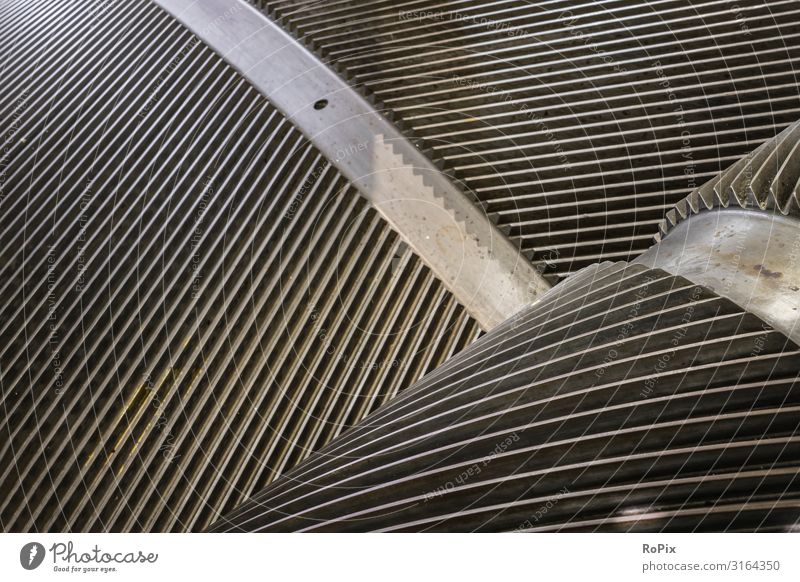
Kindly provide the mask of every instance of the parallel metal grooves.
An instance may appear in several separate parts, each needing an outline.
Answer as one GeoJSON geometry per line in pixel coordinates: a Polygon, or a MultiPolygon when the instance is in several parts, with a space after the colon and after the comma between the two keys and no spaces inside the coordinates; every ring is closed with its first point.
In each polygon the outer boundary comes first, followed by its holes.
{"type": "Polygon", "coordinates": [[[492,332],[212,527],[212,531],[359,531],[642,530],[792,529],[800,516],[800,420],[800,350],[784,336],[731,302],[680,277],[634,265],[605,263],[585,269],[549,292],[541,302],[492,332]]]}
{"type": "Polygon", "coordinates": [[[729,206],[774,212],[778,214],[800,217],[800,122],[796,122],[774,138],[769,140],[734,164],[718,176],[693,191],[666,214],[665,220],[661,221],[656,241],[660,241],[671,229],[691,215],[709,209],[725,208],[729,206]]]}
{"type": "Polygon", "coordinates": [[[175,531],[200,529],[279,476],[469,344],[480,334],[477,325],[381,218],[287,120],[217,56],[150,2],[21,2],[4,8],[0,70],[0,123],[8,148],[1,161],[0,228],[2,307],[0,311],[0,378],[4,440],[0,440],[0,524],[5,531],[175,531]]]}
{"type": "Polygon", "coordinates": [[[487,3],[468,0],[348,1],[252,0],[376,102],[448,172],[470,190],[551,279],[559,279],[599,259],[630,259],[647,249],[664,212],[704,182],[800,117],[799,66],[800,62],[800,10],[794,0],[748,0],[744,2],[657,0],[587,2],[500,0],[487,3]]]}

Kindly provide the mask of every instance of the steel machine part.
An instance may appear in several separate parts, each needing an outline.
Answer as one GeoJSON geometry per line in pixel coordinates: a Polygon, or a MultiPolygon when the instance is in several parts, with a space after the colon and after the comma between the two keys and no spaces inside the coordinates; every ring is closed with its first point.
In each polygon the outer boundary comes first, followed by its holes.
{"type": "Polygon", "coordinates": [[[537,304],[488,335],[214,526],[212,531],[772,531],[795,531],[800,517],[800,362],[797,341],[800,336],[800,225],[797,221],[800,168],[800,124],[793,125],[698,189],[667,216],[656,244],[635,262],[592,266],[556,286],[537,304]]]}
{"type": "Polygon", "coordinates": [[[489,334],[212,527],[212,531],[627,531],[789,530],[800,520],[800,351],[786,336],[718,294],[665,271],[621,263],[606,263],[588,268],[553,289],[540,303],[489,334]]]}
{"type": "Polygon", "coordinates": [[[800,123],[795,123],[773,139],[767,142],[714,179],[692,193],[668,214],[662,225],[657,244],[635,262],[663,269],[714,289],[783,331],[796,342],[800,342],[800,123]]]}
{"type": "Polygon", "coordinates": [[[0,346],[0,527],[6,531],[182,531],[203,528],[221,512],[234,507],[475,339],[481,331],[474,319],[381,216],[300,131],[221,58],[150,1],[123,2],[14,2],[0,6],[3,51],[0,75],[0,129],[4,138],[0,200],[1,271],[0,346]]]}
{"type": "Polygon", "coordinates": [[[273,22],[242,0],[155,0],[202,38],[240,72],[308,137],[374,206],[433,271],[484,329],[490,329],[530,304],[550,286],[529,261],[467,196],[388,120],[332,70],[273,22]]]}
{"type": "Polygon", "coordinates": [[[522,248],[553,283],[599,260],[632,260],[648,249],[662,216],[689,193],[800,117],[800,5],[794,0],[543,0],[493,0],[485,3],[472,0],[252,0],[397,122],[464,190],[473,193],[489,216],[522,248]]]}
{"type": "Polygon", "coordinates": [[[0,5],[0,285],[3,289],[0,312],[0,528],[7,531],[536,531],[793,530],[800,519],[800,344],[799,127],[800,9],[794,0],[751,1],[605,0],[601,2],[429,0],[232,0],[20,1],[0,5]]]}

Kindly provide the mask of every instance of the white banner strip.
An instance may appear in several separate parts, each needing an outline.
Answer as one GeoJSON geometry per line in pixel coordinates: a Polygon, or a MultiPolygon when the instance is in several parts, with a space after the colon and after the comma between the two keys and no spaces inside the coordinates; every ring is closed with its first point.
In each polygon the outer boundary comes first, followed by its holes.
{"type": "Polygon", "coordinates": [[[790,534],[481,534],[463,535],[423,534],[418,535],[342,534],[316,535],[278,534],[0,534],[0,580],[107,580],[112,581],[171,580],[304,580],[415,582],[442,579],[465,581],[562,579],[613,580],[799,580],[798,537],[790,534]]]}

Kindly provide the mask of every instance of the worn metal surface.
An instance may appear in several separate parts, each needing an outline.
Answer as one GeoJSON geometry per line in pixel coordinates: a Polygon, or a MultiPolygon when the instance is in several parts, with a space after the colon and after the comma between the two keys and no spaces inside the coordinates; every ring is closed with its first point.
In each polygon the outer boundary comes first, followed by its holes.
{"type": "Polygon", "coordinates": [[[798,343],[800,336],[800,123],[795,123],[773,139],[769,140],[716,177],[694,191],[666,215],[656,238],[659,242],[635,261],[651,267],[661,268],[712,288],[781,330],[798,343]]]}
{"type": "Polygon", "coordinates": [[[367,198],[485,329],[490,329],[534,301],[549,285],[527,259],[462,191],[366,100],[292,37],[243,0],[154,0],[205,41],[238,70],[301,130],[367,198]]]}
{"type": "Polygon", "coordinates": [[[681,222],[658,244],[642,255],[635,263],[660,268],[712,289],[784,332],[796,342],[800,342],[800,221],[774,213],[729,208],[703,212],[681,222]]]}
{"type": "Polygon", "coordinates": [[[478,325],[372,207],[277,110],[209,48],[150,1],[121,2],[16,2],[0,6],[0,177],[0,388],[0,526],[5,531],[180,531],[201,528],[286,471],[464,347],[479,334],[478,325]]]}
{"type": "Polygon", "coordinates": [[[599,260],[631,260],[647,249],[663,215],[688,193],[800,117],[800,5],[794,0],[604,0],[600,1],[456,0],[345,0],[329,2],[298,0],[253,0],[381,107],[390,110],[406,133],[422,140],[428,154],[481,200],[488,212],[554,281],[599,260]]]}
{"type": "Polygon", "coordinates": [[[604,264],[586,269],[550,291],[538,304],[485,336],[409,390],[212,527],[212,531],[557,531],[595,531],[791,530],[800,518],[800,381],[800,351],[786,337],[726,299],[683,278],[639,265],[604,264]]]}

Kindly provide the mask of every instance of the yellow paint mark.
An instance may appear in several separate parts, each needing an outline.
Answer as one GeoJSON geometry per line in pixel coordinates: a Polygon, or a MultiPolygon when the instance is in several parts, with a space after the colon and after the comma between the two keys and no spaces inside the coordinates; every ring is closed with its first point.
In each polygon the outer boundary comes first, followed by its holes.
{"type": "MultiPolygon", "coordinates": [[[[113,426],[117,425],[122,419],[132,405],[136,398],[143,388],[143,385],[139,385],[133,394],[125,404],[123,409],[115,419],[112,425],[113,426]]],[[[92,451],[87,458],[83,466],[84,470],[94,457],[94,451],[92,451]]],[[[110,460],[110,455],[107,455],[106,459],[102,466],[104,466],[108,464],[110,460]]],[[[102,444],[102,442],[95,450],[96,452],[102,444]]],[[[116,445],[112,450],[116,451],[116,445]]]]}
{"type": "MultiPolygon", "coordinates": [[[[111,453],[107,453],[103,464],[103,468],[108,465],[121,449],[125,441],[130,435],[137,421],[141,419],[148,407],[150,407],[154,400],[158,400],[158,406],[154,410],[155,414],[150,417],[140,435],[136,439],[127,456],[117,472],[119,476],[125,469],[129,461],[138,449],[142,441],[149,435],[163,412],[162,396],[169,395],[181,377],[181,371],[171,367],[165,370],[159,382],[147,389],[145,383],[138,385],[133,393],[127,400],[122,409],[112,423],[112,427],[119,426],[125,417],[129,418],[123,431],[116,440],[111,453]],[[136,405],[143,390],[150,392],[150,396],[144,398],[136,405]]],[[[185,399],[196,384],[200,376],[204,374],[206,368],[200,367],[193,374],[191,380],[186,386],[182,396],[185,399]]],[[[91,462],[102,449],[104,443],[100,443],[87,457],[83,465],[84,470],[91,462]]]]}

